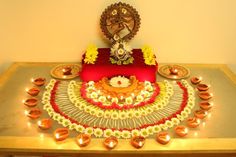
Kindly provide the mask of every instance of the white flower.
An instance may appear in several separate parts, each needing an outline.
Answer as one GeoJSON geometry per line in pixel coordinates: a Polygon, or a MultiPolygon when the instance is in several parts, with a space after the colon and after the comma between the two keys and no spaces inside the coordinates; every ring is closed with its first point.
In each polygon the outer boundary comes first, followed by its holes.
{"type": "Polygon", "coordinates": [[[118,103],[118,101],[119,101],[117,97],[114,98],[113,99],[112,97],[111,102],[118,103]]]}
{"type": "Polygon", "coordinates": [[[138,118],[141,116],[141,113],[138,111],[134,111],[134,115],[137,119],[138,118]]]}
{"type": "Polygon", "coordinates": [[[118,77],[114,77],[110,79],[110,85],[114,87],[128,87],[130,84],[130,80],[127,78],[123,76],[116,76],[118,77]]]}
{"type": "Polygon", "coordinates": [[[119,112],[119,117],[120,119],[124,119],[127,118],[127,113],[123,111],[119,112]]]}
{"type": "Polygon", "coordinates": [[[143,97],[142,95],[138,95],[136,98],[136,99],[138,102],[142,102],[144,98],[143,97]]]}
{"type": "Polygon", "coordinates": [[[126,104],[132,104],[133,102],[133,98],[131,97],[127,97],[125,100],[126,104]]]}
{"type": "Polygon", "coordinates": [[[148,131],[149,135],[152,135],[154,133],[154,129],[153,126],[150,126],[145,129],[148,131]]]}
{"type": "Polygon", "coordinates": [[[71,125],[71,124],[70,120],[66,119],[64,119],[62,123],[63,126],[66,127],[70,125],[71,125]]]}
{"type": "Polygon", "coordinates": [[[166,127],[170,128],[173,127],[173,123],[169,120],[168,119],[165,123],[166,127]]]}
{"type": "Polygon", "coordinates": [[[86,134],[92,135],[93,133],[93,128],[91,127],[86,128],[84,131],[86,134]]]}
{"type": "Polygon", "coordinates": [[[120,131],[116,130],[113,132],[113,135],[118,138],[120,138],[122,133],[120,131]]]}
{"type": "Polygon", "coordinates": [[[95,114],[96,114],[97,117],[102,117],[104,115],[104,111],[100,110],[97,110],[95,114]]]}
{"type": "Polygon", "coordinates": [[[112,119],[118,119],[119,118],[119,114],[115,111],[114,110],[111,114],[112,119]]]}
{"type": "Polygon", "coordinates": [[[121,136],[126,139],[129,138],[130,138],[131,135],[129,131],[125,130],[123,132],[122,130],[122,135],[121,136]]]}
{"type": "Polygon", "coordinates": [[[106,118],[110,118],[111,116],[111,112],[108,110],[106,110],[104,114],[105,119],[106,118]]]}
{"type": "Polygon", "coordinates": [[[101,102],[104,103],[106,101],[106,97],[105,96],[101,96],[97,99],[101,102]]]}
{"type": "Polygon", "coordinates": [[[145,129],[141,129],[140,134],[141,136],[146,137],[150,134],[148,133],[147,129],[143,128],[145,129]]]}
{"type": "Polygon", "coordinates": [[[84,128],[85,129],[82,125],[77,125],[75,129],[77,130],[75,131],[82,132],[80,133],[84,132],[84,128]]]}
{"type": "Polygon", "coordinates": [[[168,128],[165,124],[161,124],[159,125],[163,130],[167,130],[168,128]]]}
{"type": "Polygon", "coordinates": [[[94,133],[95,137],[101,137],[103,135],[103,131],[99,128],[95,128],[97,129],[94,129],[94,133]]]}
{"type": "Polygon", "coordinates": [[[155,125],[153,128],[153,132],[156,133],[160,132],[161,131],[161,127],[159,125],[155,125]]]}
{"type": "Polygon", "coordinates": [[[133,110],[129,110],[131,111],[128,111],[127,115],[130,119],[131,118],[135,115],[134,114],[133,110]]]}
{"type": "Polygon", "coordinates": [[[94,85],[94,81],[90,81],[87,83],[89,86],[93,86],[94,85]]]}
{"type": "Polygon", "coordinates": [[[104,137],[109,137],[113,135],[113,131],[110,129],[106,129],[104,132],[104,137]]]}
{"type": "Polygon", "coordinates": [[[146,87],[145,85],[145,89],[150,92],[154,91],[153,90],[153,87],[151,85],[147,85],[146,87]]]}
{"type": "Polygon", "coordinates": [[[71,123],[73,124],[69,125],[69,130],[73,130],[76,129],[76,124],[75,123],[71,123]]]}
{"type": "Polygon", "coordinates": [[[131,135],[134,136],[139,136],[140,134],[139,130],[135,129],[131,131],[131,135]]]}
{"type": "Polygon", "coordinates": [[[151,86],[151,83],[148,81],[144,81],[144,85],[147,86],[151,86]]]}
{"type": "Polygon", "coordinates": [[[176,118],[172,118],[171,120],[173,124],[174,125],[178,125],[180,122],[180,120],[176,118]]]}
{"type": "Polygon", "coordinates": [[[92,92],[91,94],[91,98],[94,99],[98,98],[98,94],[96,92],[92,92]]]}

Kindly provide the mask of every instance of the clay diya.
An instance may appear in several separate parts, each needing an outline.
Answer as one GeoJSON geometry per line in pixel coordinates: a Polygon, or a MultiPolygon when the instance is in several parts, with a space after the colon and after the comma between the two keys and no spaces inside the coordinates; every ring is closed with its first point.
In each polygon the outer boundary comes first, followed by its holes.
{"type": "Polygon", "coordinates": [[[28,98],[30,99],[23,100],[23,102],[26,106],[31,107],[35,107],[37,105],[38,101],[38,99],[36,98],[28,98]]]}
{"type": "Polygon", "coordinates": [[[33,96],[37,96],[39,94],[40,90],[38,88],[34,87],[33,88],[26,90],[29,95],[33,96]]]}
{"type": "Polygon", "coordinates": [[[178,69],[173,66],[169,68],[170,74],[173,75],[178,75],[178,69]]]}
{"type": "Polygon", "coordinates": [[[207,91],[209,88],[209,86],[205,84],[198,84],[197,87],[198,90],[201,91],[207,91]]]}
{"type": "Polygon", "coordinates": [[[145,138],[142,136],[135,136],[131,138],[131,145],[138,149],[143,147],[143,146],[145,143],[145,138]]]}
{"type": "Polygon", "coordinates": [[[204,119],[207,115],[207,111],[203,110],[199,109],[201,110],[196,110],[194,113],[195,117],[200,119],[204,119]]]}
{"type": "Polygon", "coordinates": [[[53,134],[54,134],[54,139],[57,141],[62,141],[66,139],[69,135],[69,131],[68,128],[59,128],[55,130],[53,134]]]}
{"type": "Polygon", "coordinates": [[[177,126],[174,128],[175,132],[178,136],[183,137],[187,135],[188,133],[188,129],[184,126],[181,125],[177,126]]]}
{"type": "Polygon", "coordinates": [[[156,141],[160,143],[161,144],[165,145],[165,144],[169,143],[169,142],[171,138],[169,134],[167,133],[169,132],[159,132],[161,133],[157,134],[156,139],[156,141]]]}
{"type": "Polygon", "coordinates": [[[214,104],[207,101],[203,101],[199,103],[200,108],[204,110],[206,110],[206,111],[211,109],[213,105],[214,104]]]}
{"type": "Polygon", "coordinates": [[[32,83],[37,86],[43,86],[45,84],[46,80],[45,78],[35,78],[37,79],[32,79],[32,83]]]}
{"type": "Polygon", "coordinates": [[[45,130],[51,128],[52,124],[52,120],[50,119],[43,119],[39,121],[38,122],[38,127],[41,129],[45,130]]]}
{"type": "Polygon", "coordinates": [[[208,100],[212,98],[212,94],[204,91],[198,93],[199,97],[203,100],[208,100]]]}
{"type": "Polygon", "coordinates": [[[77,144],[81,147],[85,147],[86,146],[90,143],[91,139],[91,136],[87,134],[79,134],[76,138],[76,140],[77,144]]]}
{"type": "Polygon", "coordinates": [[[191,128],[195,128],[199,126],[200,124],[200,119],[199,119],[195,117],[191,117],[187,119],[187,125],[191,128]]]}
{"type": "Polygon", "coordinates": [[[116,137],[112,136],[111,137],[107,137],[104,141],[103,143],[106,148],[109,149],[113,149],[117,146],[118,142],[118,139],[116,137]]]}
{"type": "Polygon", "coordinates": [[[62,69],[63,75],[72,75],[72,71],[71,73],[72,69],[71,67],[66,67],[62,69]]]}
{"type": "Polygon", "coordinates": [[[36,108],[32,108],[32,109],[28,111],[26,115],[31,118],[34,119],[35,119],[39,118],[42,113],[40,109],[36,108]]]}
{"type": "Polygon", "coordinates": [[[192,77],[191,79],[191,83],[197,85],[195,84],[199,84],[202,80],[202,78],[200,77],[192,77]]]}

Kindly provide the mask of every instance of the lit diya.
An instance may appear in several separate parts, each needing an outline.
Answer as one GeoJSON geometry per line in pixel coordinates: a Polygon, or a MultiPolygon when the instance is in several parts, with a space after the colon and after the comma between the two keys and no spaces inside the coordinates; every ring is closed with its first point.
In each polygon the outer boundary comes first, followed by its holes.
{"type": "Polygon", "coordinates": [[[159,132],[161,133],[157,134],[156,139],[156,141],[160,143],[161,144],[165,145],[165,144],[169,143],[169,142],[171,138],[169,134],[167,133],[169,132],[159,132]]]}
{"type": "Polygon", "coordinates": [[[68,128],[59,128],[55,130],[53,134],[54,134],[54,139],[57,141],[62,141],[66,139],[69,135],[69,131],[68,128]]]}
{"type": "Polygon", "coordinates": [[[91,139],[91,136],[87,134],[79,134],[76,138],[76,140],[77,144],[81,147],[85,147],[86,146],[90,143],[91,139]]]}
{"type": "Polygon", "coordinates": [[[199,97],[203,100],[207,100],[211,99],[213,95],[210,93],[203,91],[198,93],[199,97]]]}
{"type": "Polygon", "coordinates": [[[112,136],[111,137],[107,137],[104,141],[103,143],[104,145],[107,149],[112,149],[116,147],[118,143],[118,139],[116,137],[112,136]]]}
{"type": "Polygon", "coordinates": [[[200,77],[192,77],[191,79],[191,83],[197,85],[195,84],[199,84],[201,82],[202,78],[200,77]]]}
{"type": "Polygon", "coordinates": [[[178,136],[183,137],[187,135],[188,133],[188,129],[184,126],[181,125],[177,126],[174,128],[175,132],[178,136]]]}
{"type": "Polygon", "coordinates": [[[196,110],[194,113],[195,117],[200,119],[204,119],[207,115],[207,111],[203,110],[199,109],[201,110],[196,110]]]}
{"type": "Polygon", "coordinates": [[[178,75],[178,69],[175,67],[173,66],[169,68],[170,74],[173,75],[178,75]]]}
{"type": "Polygon", "coordinates": [[[199,103],[200,108],[204,110],[206,110],[206,111],[211,109],[213,105],[214,104],[207,101],[203,101],[199,103]]]}
{"type": "Polygon", "coordinates": [[[209,85],[203,84],[198,84],[197,87],[198,90],[201,91],[207,91],[209,89],[209,85]]]}
{"type": "Polygon", "coordinates": [[[69,67],[66,67],[62,69],[63,75],[72,75],[72,74],[71,70],[72,72],[72,68],[68,66],[69,67]]]}
{"type": "Polygon", "coordinates": [[[35,78],[37,79],[32,79],[32,83],[37,86],[43,86],[45,83],[46,79],[44,78],[35,78]]]}
{"type": "Polygon", "coordinates": [[[29,110],[26,114],[27,116],[33,119],[35,119],[39,118],[42,113],[40,109],[37,108],[33,108],[29,110]]]}
{"type": "Polygon", "coordinates": [[[145,138],[142,136],[135,136],[131,138],[131,145],[138,149],[143,147],[143,146],[145,143],[145,138]]]}
{"type": "Polygon", "coordinates": [[[200,124],[200,119],[199,119],[195,117],[191,117],[187,119],[187,125],[191,128],[195,128],[199,126],[200,124]]]}
{"type": "Polygon", "coordinates": [[[38,127],[41,129],[45,130],[51,128],[52,124],[52,120],[50,119],[43,119],[39,121],[38,122],[38,127]]]}
{"type": "Polygon", "coordinates": [[[38,99],[36,98],[28,98],[30,99],[23,100],[23,102],[26,106],[31,107],[35,107],[37,105],[38,101],[38,99]]]}
{"type": "Polygon", "coordinates": [[[37,96],[39,94],[40,90],[38,88],[34,87],[30,89],[28,89],[26,90],[29,95],[33,96],[37,96]]]}

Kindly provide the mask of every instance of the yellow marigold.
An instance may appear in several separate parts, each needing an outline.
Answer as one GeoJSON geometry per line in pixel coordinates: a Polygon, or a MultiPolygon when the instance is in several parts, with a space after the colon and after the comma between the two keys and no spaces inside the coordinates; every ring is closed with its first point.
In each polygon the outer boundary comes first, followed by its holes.
{"type": "Polygon", "coordinates": [[[84,62],[88,64],[94,64],[97,58],[98,53],[97,48],[95,45],[90,45],[86,50],[86,52],[84,62]]]}
{"type": "Polygon", "coordinates": [[[145,64],[150,65],[155,65],[156,63],[155,59],[155,55],[153,54],[153,50],[148,46],[144,46],[142,49],[144,61],[145,61],[145,64]]]}

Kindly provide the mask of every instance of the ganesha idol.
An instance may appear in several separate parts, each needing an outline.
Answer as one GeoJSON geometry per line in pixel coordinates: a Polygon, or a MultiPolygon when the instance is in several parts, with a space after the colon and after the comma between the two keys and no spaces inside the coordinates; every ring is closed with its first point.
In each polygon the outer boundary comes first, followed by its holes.
{"type": "Polygon", "coordinates": [[[83,56],[82,63],[82,69],[79,74],[81,79],[86,82],[91,81],[98,81],[105,77],[110,78],[121,75],[126,77],[135,76],[138,81],[145,82],[143,81],[156,82],[156,74],[158,67],[154,53],[150,47],[146,46],[140,49],[133,49],[127,44],[128,40],[132,39],[139,29],[140,23],[140,18],[138,12],[131,6],[127,4],[119,2],[111,5],[103,12],[101,17],[100,24],[102,31],[105,35],[112,43],[111,48],[98,48],[94,45],[90,45],[83,56]]]}

